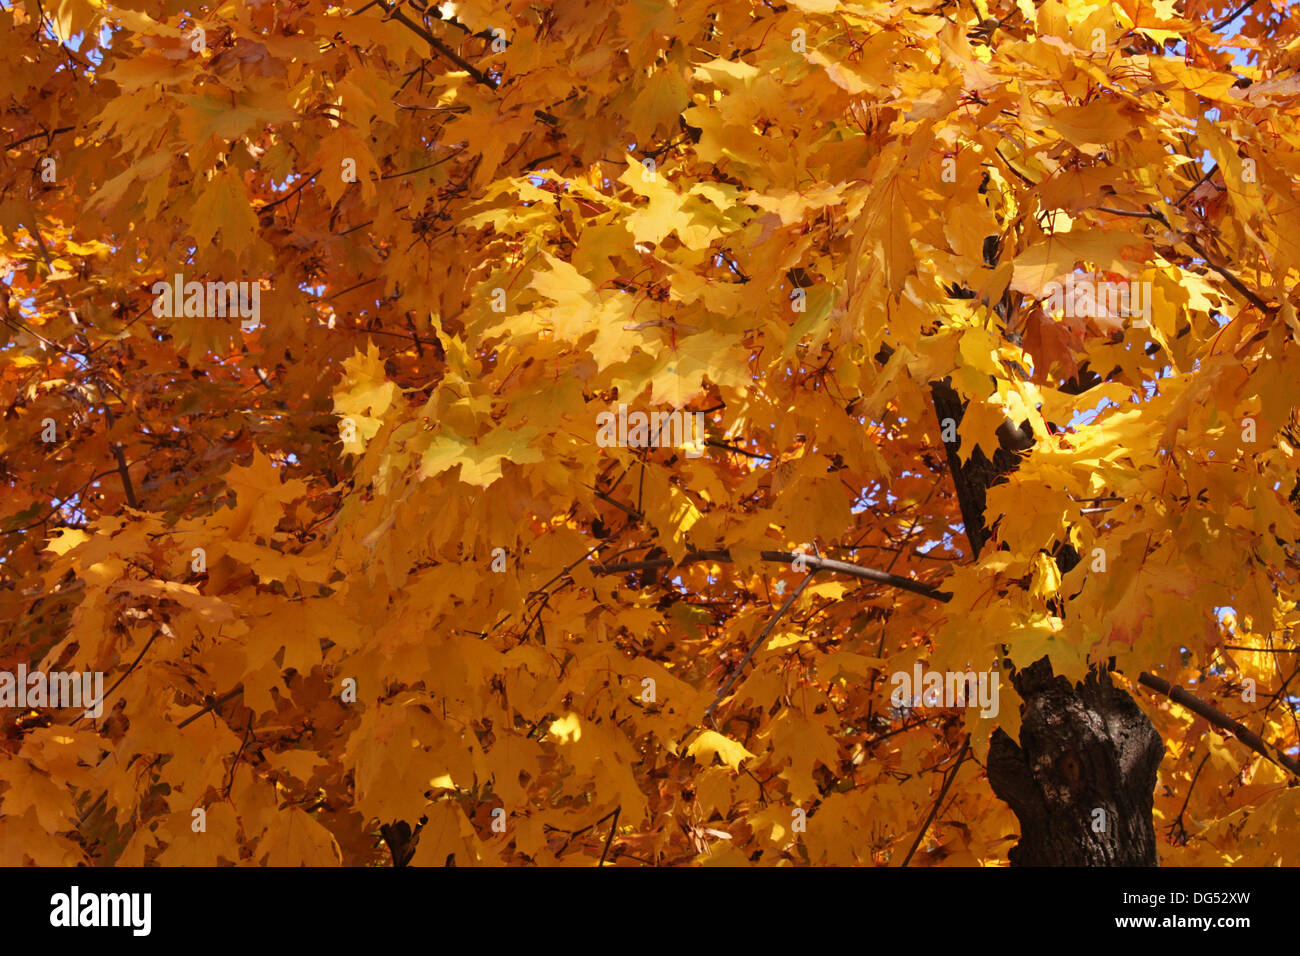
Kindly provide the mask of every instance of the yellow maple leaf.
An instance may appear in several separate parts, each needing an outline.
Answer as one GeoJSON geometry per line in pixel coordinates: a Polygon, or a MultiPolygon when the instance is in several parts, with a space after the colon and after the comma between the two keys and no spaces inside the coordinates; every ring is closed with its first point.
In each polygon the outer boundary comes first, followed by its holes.
{"type": "Polygon", "coordinates": [[[734,772],[739,772],[741,761],[755,757],[742,744],[712,730],[703,730],[687,749],[688,756],[702,759],[706,764],[715,755],[734,772]]]}
{"type": "Polygon", "coordinates": [[[239,252],[249,247],[253,241],[258,227],[257,219],[251,208],[244,186],[235,169],[229,168],[208,181],[192,206],[191,229],[196,245],[201,248],[208,246],[219,234],[221,248],[239,252]]]}
{"type": "Polygon", "coordinates": [[[301,497],[306,491],[306,483],[297,479],[282,482],[281,475],[269,457],[255,449],[249,466],[233,466],[225,475],[226,484],[237,494],[233,511],[223,513],[221,520],[230,538],[240,538],[247,532],[256,537],[268,537],[284,515],[284,506],[301,497]]]}
{"type": "Polygon", "coordinates": [[[519,429],[495,428],[480,436],[459,435],[446,426],[423,455],[420,476],[426,478],[435,476],[460,465],[460,480],[468,484],[486,488],[502,477],[501,463],[507,459],[519,464],[537,463],[543,460],[543,453],[530,443],[539,435],[538,429],[526,426],[519,429]]]}

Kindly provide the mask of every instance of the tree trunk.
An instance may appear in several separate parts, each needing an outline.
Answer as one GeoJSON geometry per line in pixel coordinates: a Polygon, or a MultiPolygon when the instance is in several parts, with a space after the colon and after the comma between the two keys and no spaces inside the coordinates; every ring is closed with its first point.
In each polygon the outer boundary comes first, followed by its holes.
{"type": "MultiPolygon", "coordinates": [[[[1045,657],[1011,676],[1023,703],[1019,746],[999,728],[992,737],[987,767],[994,793],[1011,807],[1021,825],[1021,841],[1008,853],[1012,866],[1154,866],[1158,864],[1152,815],[1154,785],[1165,746],[1151,723],[1127,693],[1113,685],[1107,672],[1094,672],[1078,686],[1054,674],[1050,660],[1045,657]]],[[[1018,467],[1018,454],[1035,444],[1027,422],[1018,427],[1008,420],[998,432],[999,444],[991,459],[978,448],[962,463],[957,440],[944,444],[973,558],[977,557],[991,534],[985,515],[986,489],[1006,479],[1018,467]]],[[[932,383],[932,397],[941,428],[948,418],[959,425],[966,406],[947,380],[932,383]]],[[[1066,543],[1054,555],[1063,574],[1077,564],[1081,557],[1066,543]]]]}
{"type": "Polygon", "coordinates": [[[1165,746],[1152,724],[1127,693],[1113,685],[1107,672],[1092,672],[1083,683],[1073,686],[1063,677],[1055,676],[1047,657],[1014,674],[1013,681],[1024,702],[1019,746],[1000,727],[993,735],[987,764],[989,779],[996,795],[1010,806],[1021,824],[1021,841],[1008,853],[1012,866],[1154,866],[1158,864],[1152,815],[1154,785],[1165,746]]]}

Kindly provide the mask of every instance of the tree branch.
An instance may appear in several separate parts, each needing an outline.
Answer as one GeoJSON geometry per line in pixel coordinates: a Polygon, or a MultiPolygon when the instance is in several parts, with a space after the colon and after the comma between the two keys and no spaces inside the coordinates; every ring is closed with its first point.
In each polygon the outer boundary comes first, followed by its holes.
{"type": "MultiPolygon", "coordinates": [[[[789,552],[765,550],[759,553],[763,561],[789,564],[798,560],[810,570],[824,570],[895,587],[941,602],[948,602],[952,593],[940,591],[934,586],[909,578],[858,565],[812,555],[797,555],[789,552]]],[[[734,559],[729,550],[712,550],[687,553],[679,563],[668,557],[605,566],[595,565],[591,570],[596,574],[608,574],[668,567],[703,562],[732,563],[734,559]]]]}
{"type": "Polygon", "coordinates": [[[409,18],[396,7],[391,7],[381,0],[378,5],[387,13],[388,17],[402,24],[426,41],[430,46],[445,58],[466,72],[478,83],[496,91],[497,85],[481,71],[440,39],[426,29],[409,18]]]}
{"type": "Polygon", "coordinates": [[[24,144],[30,141],[44,137],[51,141],[54,136],[73,131],[75,127],[70,126],[57,128],[51,131],[44,130],[13,141],[0,148],[0,151],[8,151],[24,144]]]}
{"type": "Polygon", "coordinates": [[[1184,240],[1200,258],[1202,258],[1207,266],[1225,279],[1231,287],[1266,314],[1271,315],[1277,312],[1277,308],[1269,305],[1257,294],[1242,283],[1235,275],[1225,268],[1214,263],[1206,252],[1192,236],[1185,235],[1184,240]]]}
{"type": "MultiPolygon", "coordinates": [[[[122,446],[118,443],[110,439],[110,446],[117,464],[117,470],[122,482],[127,504],[134,509],[138,508],[138,502],[129,473],[122,446]]],[[[109,405],[105,401],[104,408],[110,432],[116,422],[109,405]]]]}
{"type": "Polygon", "coordinates": [[[1192,695],[1180,686],[1175,686],[1160,678],[1142,671],[1139,676],[1139,683],[1161,693],[1207,720],[1213,725],[1231,733],[1249,748],[1272,762],[1280,765],[1300,776],[1300,760],[1287,755],[1279,748],[1270,744],[1241,724],[1192,695]]]}

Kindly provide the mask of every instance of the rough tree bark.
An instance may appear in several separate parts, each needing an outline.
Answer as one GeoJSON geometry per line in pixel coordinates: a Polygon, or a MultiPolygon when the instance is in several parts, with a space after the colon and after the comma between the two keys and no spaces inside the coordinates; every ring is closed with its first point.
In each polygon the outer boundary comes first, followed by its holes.
{"type": "Polygon", "coordinates": [[[1012,680],[1024,700],[1019,746],[1000,728],[993,734],[987,764],[990,782],[996,795],[1010,806],[1021,824],[1021,841],[1008,853],[1012,866],[1157,866],[1156,840],[1152,816],[1154,785],[1165,746],[1151,723],[1127,693],[1113,685],[1106,671],[1091,673],[1083,683],[1072,686],[1067,679],[1054,675],[1047,657],[1017,672],[1012,680]]]}

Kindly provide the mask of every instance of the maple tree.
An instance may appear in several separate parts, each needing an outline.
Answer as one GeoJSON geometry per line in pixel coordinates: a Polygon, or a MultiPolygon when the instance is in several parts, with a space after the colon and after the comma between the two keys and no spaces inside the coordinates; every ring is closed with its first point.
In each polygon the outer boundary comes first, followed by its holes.
{"type": "Polygon", "coordinates": [[[104,672],[103,714],[43,706],[6,709],[0,761],[0,863],[318,865],[979,864],[1013,861],[1298,864],[1296,444],[1300,13],[1278,2],[921,0],[907,3],[724,0],[258,2],[197,6],[162,0],[0,4],[0,615],[4,668],[104,672]],[[999,711],[897,703],[893,677],[919,668],[1003,674],[999,711]],[[597,442],[599,420],[630,411],[683,413],[705,424],[686,441],[597,442]],[[1060,316],[1047,300],[1082,273],[1147,291],[1142,321],[1103,302],[1060,316]],[[216,284],[242,284],[219,313],[211,308],[216,284]]]}

